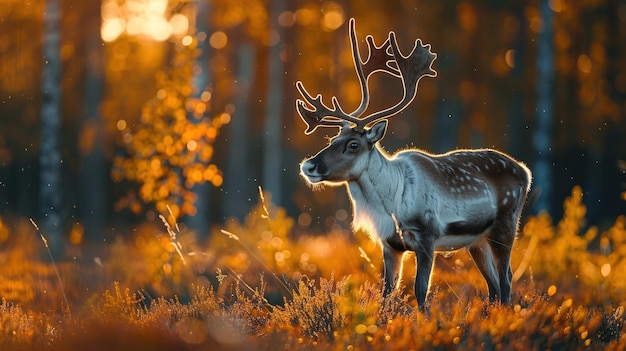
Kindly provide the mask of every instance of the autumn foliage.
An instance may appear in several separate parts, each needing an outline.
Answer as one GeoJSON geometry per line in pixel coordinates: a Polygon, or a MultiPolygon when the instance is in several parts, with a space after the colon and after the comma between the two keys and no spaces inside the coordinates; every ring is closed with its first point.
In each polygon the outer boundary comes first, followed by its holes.
{"type": "MultiPolygon", "coordinates": [[[[168,214],[161,217],[163,222],[147,223],[109,245],[101,256],[92,256],[86,247],[72,247],[75,258],[56,263],[62,278],[59,282],[36,234],[27,221],[3,218],[0,228],[3,249],[0,315],[0,348],[68,350],[80,348],[150,350],[186,349],[267,350],[319,350],[494,349],[624,349],[624,327],[626,217],[620,216],[607,231],[586,224],[581,188],[576,187],[564,203],[564,217],[555,224],[547,213],[526,219],[513,251],[514,287],[511,305],[489,305],[485,283],[465,250],[436,257],[430,313],[418,312],[410,289],[396,291],[389,298],[382,298],[380,251],[361,233],[352,234],[336,228],[322,237],[298,232],[284,210],[264,201],[263,196],[242,224],[233,220],[215,231],[206,243],[198,242],[168,214]],[[60,288],[62,282],[70,305],[66,307],[60,288]]],[[[404,280],[411,286],[410,273],[404,280]]]]}
{"type": "Polygon", "coordinates": [[[196,39],[191,39],[187,44],[176,44],[170,69],[160,72],[157,76],[157,90],[155,96],[144,105],[139,122],[129,126],[125,120],[118,121],[117,128],[121,131],[125,154],[115,157],[112,175],[114,181],[129,180],[140,184],[138,192],[132,190],[117,204],[118,208],[129,207],[134,213],[140,213],[145,210],[145,205],[149,205],[160,213],[165,213],[167,204],[175,217],[195,214],[194,203],[197,195],[192,190],[194,185],[208,183],[218,187],[223,183],[222,173],[212,161],[214,154],[213,144],[221,127],[230,121],[230,115],[226,113],[212,113],[211,103],[212,95],[210,90],[199,92],[194,90],[192,83],[195,56],[199,54],[196,45],[196,39]]]}

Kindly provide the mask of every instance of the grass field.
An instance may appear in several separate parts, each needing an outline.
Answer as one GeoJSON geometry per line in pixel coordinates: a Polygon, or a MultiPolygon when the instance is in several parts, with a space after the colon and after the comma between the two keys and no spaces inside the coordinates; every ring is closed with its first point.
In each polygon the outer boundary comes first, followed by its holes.
{"type": "MultiPolygon", "coordinates": [[[[513,251],[514,293],[510,306],[488,305],[486,284],[465,250],[437,256],[431,289],[430,314],[418,313],[410,287],[384,299],[381,295],[381,252],[361,233],[353,234],[335,227],[323,235],[303,235],[283,210],[261,201],[242,224],[234,221],[214,230],[208,242],[197,242],[192,234],[170,222],[145,223],[104,245],[93,247],[71,238],[80,234],[80,229],[71,229],[67,257],[52,264],[40,237],[28,219],[1,218],[0,230],[0,350],[417,350],[424,349],[521,350],[626,349],[624,306],[626,302],[626,217],[620,216],[607,231],[586,224],[581,188],[575,188],[564,202],[565,216],[554,221],[546,214],[526,219],[513,251]]],[[[412,285],[411,263],[405,278],[408,287],[412,285]]],[[[407,264],[415,258],[406,257],[407,264]]]]}

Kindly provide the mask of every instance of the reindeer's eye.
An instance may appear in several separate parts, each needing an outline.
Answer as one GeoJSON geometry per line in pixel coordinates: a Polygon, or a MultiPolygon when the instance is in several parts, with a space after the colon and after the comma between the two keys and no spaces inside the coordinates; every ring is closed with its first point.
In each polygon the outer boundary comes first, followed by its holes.
{"type": "Polygon", "coordinates": [[[358,149],[359,147],[359,143],[355,141],[350,141],[348,144],[348,149],[353,151],[358,149]]]}

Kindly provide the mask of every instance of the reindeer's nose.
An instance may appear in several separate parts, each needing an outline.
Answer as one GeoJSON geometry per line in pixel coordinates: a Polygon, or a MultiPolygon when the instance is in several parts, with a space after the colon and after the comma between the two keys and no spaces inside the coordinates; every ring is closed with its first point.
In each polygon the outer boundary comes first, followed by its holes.
{"type": "Polygon", "coordinates": [[[307,160],[302,166],[302,173],[308,176],[317,176],[321,175],[320,170],[318,166],[318,163],[313,160],[307,160]]]}
{"type": "Polygon", "coordinates": [[[304,170],[306,174],[312,174],[317,173],[316,171],[317,165],[315,162],[307,161],[303,166],[303,170],[304,170]]]}
{"type": "Polygon", "coordinates": [[[311,182],[315,182],[322,181],[327,174],[326,168],[323,163],[314,158],[305,161],[301,167],[302,174],[311,182]]]}

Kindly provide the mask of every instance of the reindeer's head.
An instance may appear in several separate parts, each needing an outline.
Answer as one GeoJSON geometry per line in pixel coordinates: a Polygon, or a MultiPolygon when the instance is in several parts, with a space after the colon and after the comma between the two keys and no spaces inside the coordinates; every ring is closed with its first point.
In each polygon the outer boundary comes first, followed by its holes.
{"type": "Polygon", "coordinates": [[[304,134],[311,134],[318,126],[327,127],[340,126],[341,130],[328,146],[313,157],[304,161],[301,167],[302,175],[311,183],[349,181],[362,172],[367,165],[367,160],[375,145],[385,134],[388,118],[404,110],[416,96],[418,83],[422,76],[436,77],[436,72],[430,67],[438,55],[430,52],[430,45],[423,45],[418,38],[411,53],[405,57],[400,53],[394,32],[390,32],[386,41],[380,46],[376,46],[371,34],[366,37],[369,53],[368,59],[364,62],[360,57],[355,29],[355,19],[350,19],[350,35],[352,55],[359,80],[362,94],[361,102],[357,109],[351,113],[344,112],[336,97],[332,97],[332,108],[324,104],[320,94],[313,98],[299,80],[296,85],[304,100],[296,100],[296,108],[300,116],[308,126],[304,134]],[[401,101],[394,106],[371,114],[361,118],[369,103],[368,78],[374,73],[379,71],[386,73],[401,79],[404,90],[404,95],[401,101]]]}
{"type": "Polygon", "coordinates": [[[330,144],[313,157],[305,160],[301,166],[301,173],[309,183],[313,184],[321,182],[334,183],[348,181],[355,179],[361,174],[368,164],[369,155],[378,141],[383,138],[387,125],[387,121],[383,120],[363,132],[359,132],[346,123],[342,126],[339,134],[331,140],[330,144]]]}

